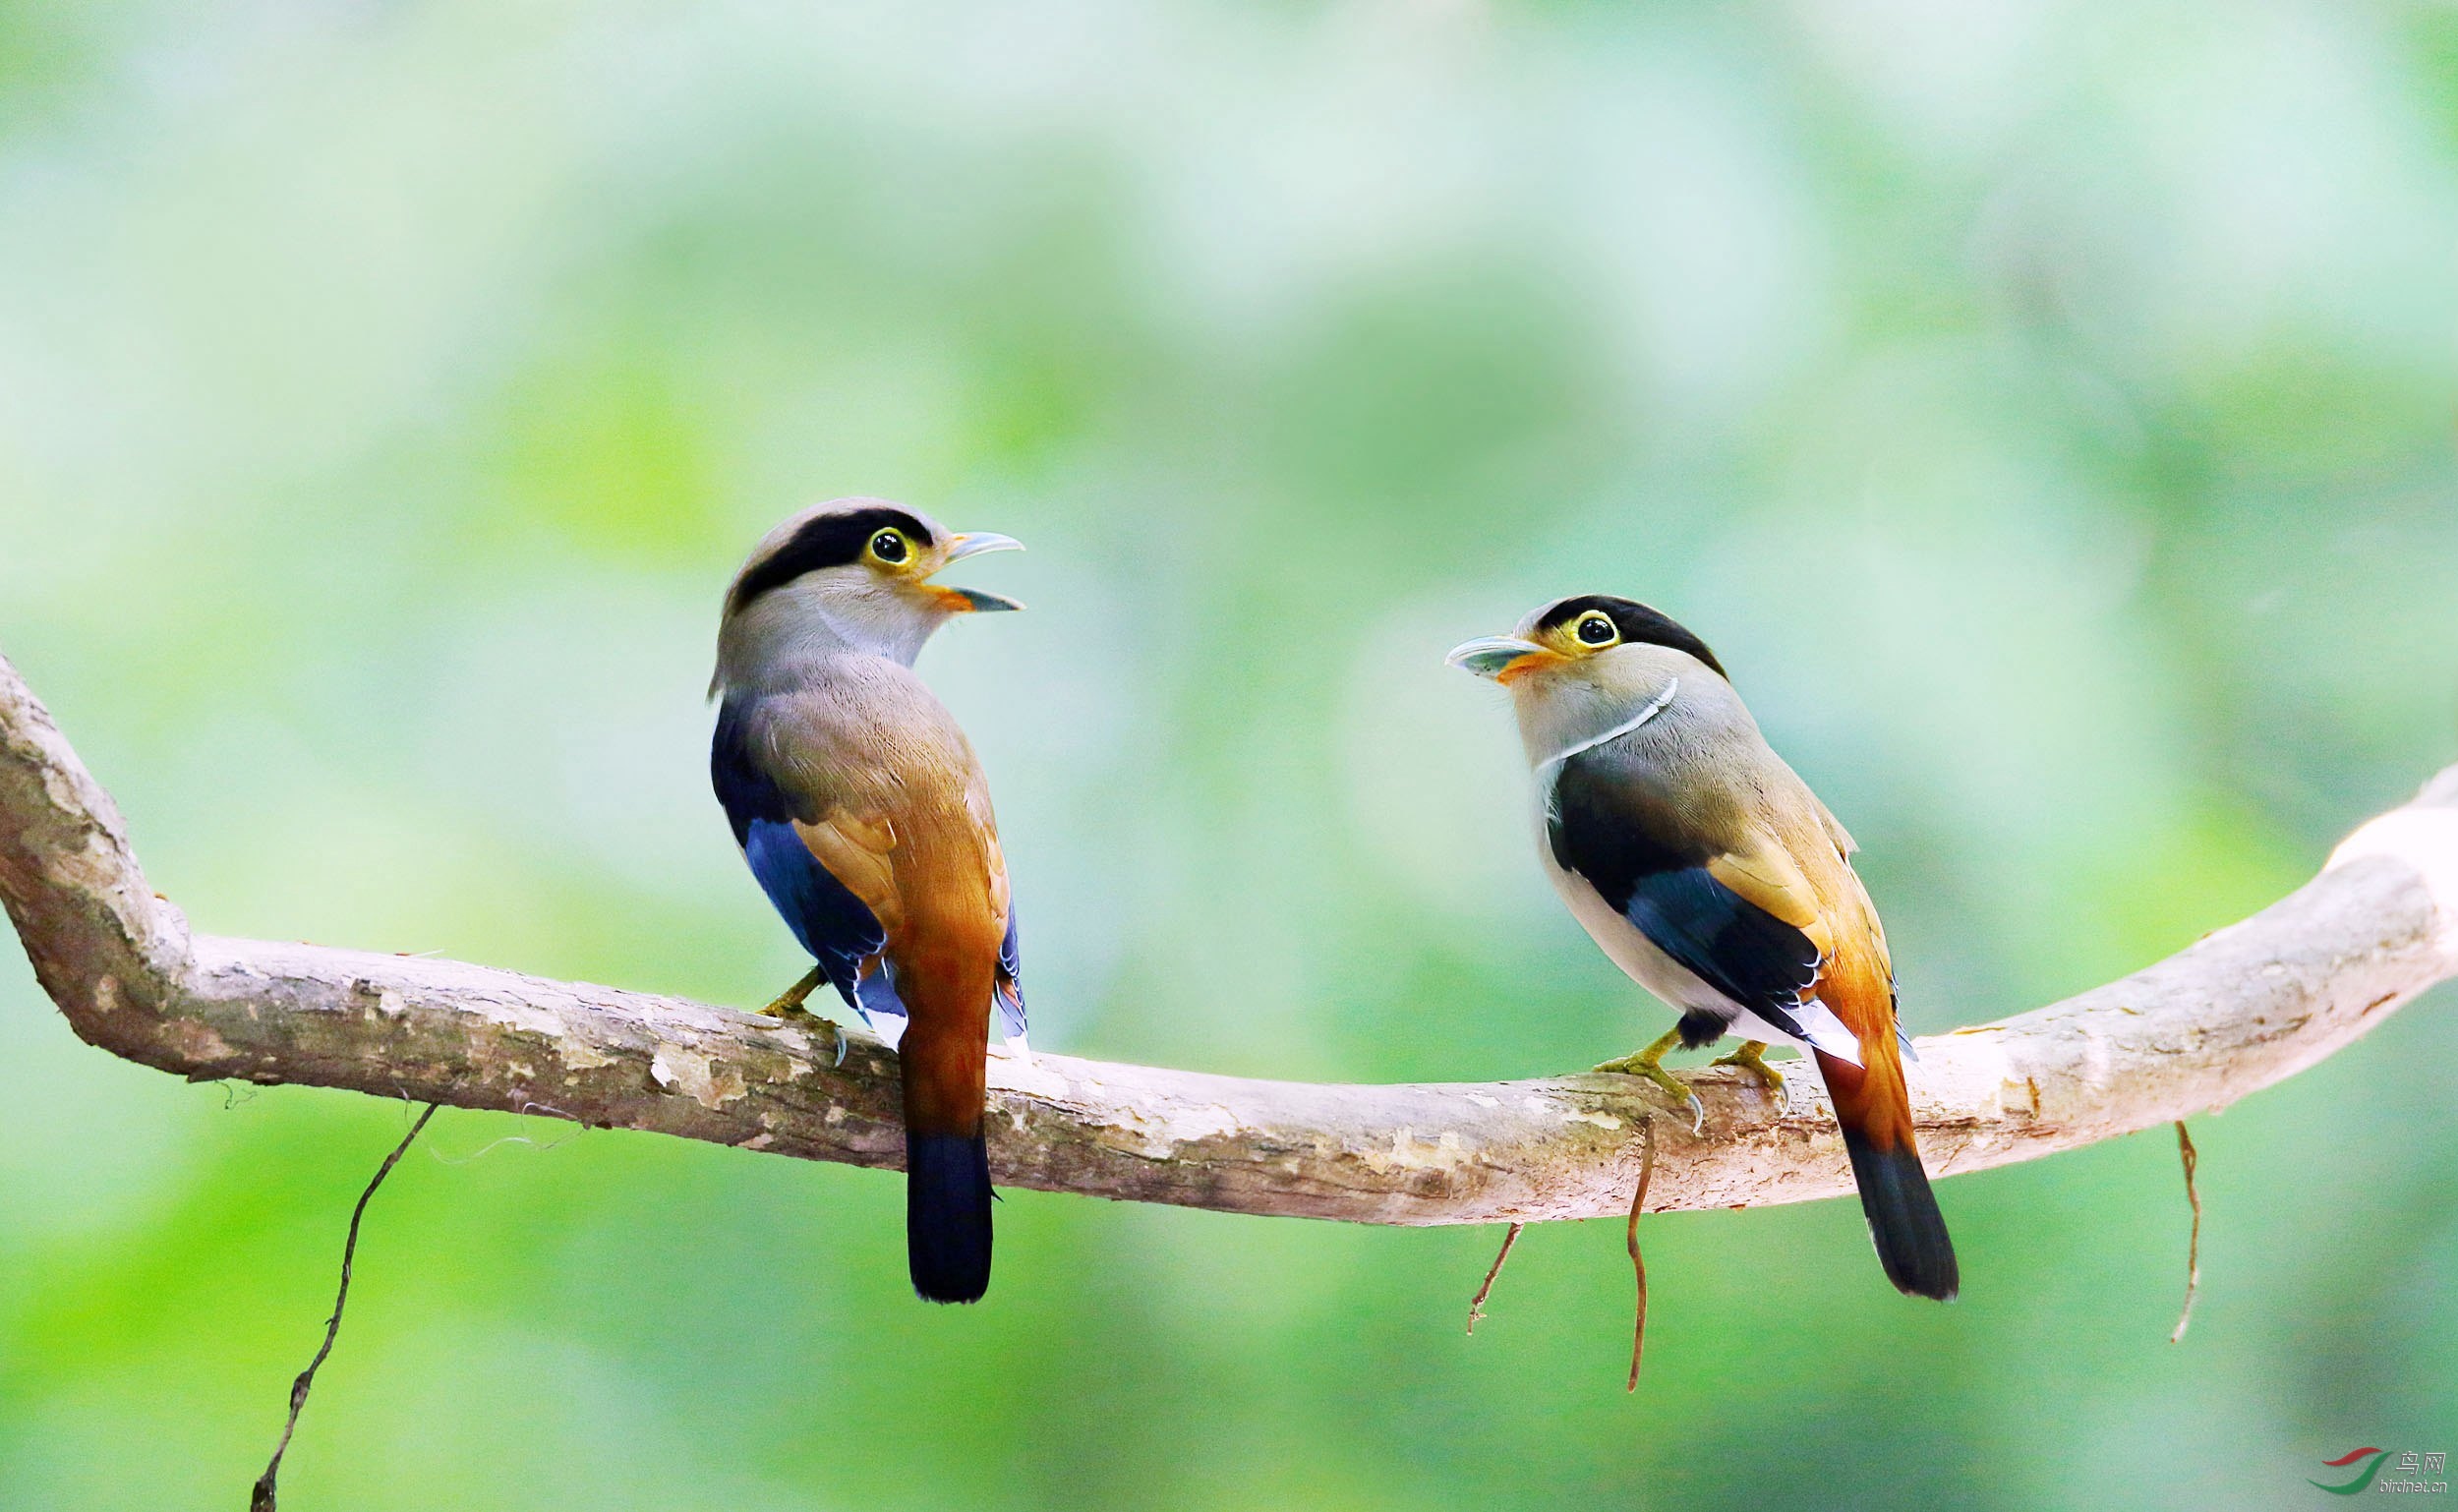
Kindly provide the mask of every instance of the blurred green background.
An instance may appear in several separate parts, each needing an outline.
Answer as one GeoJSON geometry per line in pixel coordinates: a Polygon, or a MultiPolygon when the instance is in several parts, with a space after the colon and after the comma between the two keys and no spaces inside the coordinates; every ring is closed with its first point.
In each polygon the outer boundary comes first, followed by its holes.
{"type": "MultiPolygon", "coordinates": [[[[1662,605],[1715,644],[1781,748],[1858,834],[1920,1032],[2027,1008],[2139,965],[2295,887],[2344,832],[2458,754],[2458,11],[2399,3],[1193,4],[92,3],[0,3],[0,640],[121,801],[152,879],[205,930],[420,952],[751,1005],[800,970],[706,792],[704,688],[723,585],[770,523],[814,497],[877,492],[1032,545],[973,574],[1034,611],[952,629],[922,663],[982,748],[1024,914],[1037,1047],[1221,1071],[1331,1079],[1531,1076],[1629,1051],[1666,1021],[1563,915],[1537,871],[1506,710],[1440,654],[1557,593],[1611,589],[1662,605]]],[[[1639,1506],[2311,1507],[2318,1462],[2360,1445],[2458,1450],[2458,1129],[2443,1085],[2458,1040],[2446,991],[2307,1075],[2202,1122],[2206,1289],[2190,1340],[2172,1349],[2187,1219],[2166,1131],[1945,1185],[1967,1289],[1951,1309],[1896,1298],[1848,1202],[1654,1221],[1648,1377],[1623,1398],[1629,1283],[1617,1221],[1532,1231],[1473,1341],[1460,1324],[1496,1231],[1379,1231],[1009,1193],[990,1302],[933,1311],[907,1291],[896,1177],[506,1117],[444,1114],[375,1207],[349,1322],[285,1475],[299,1509],[1639,1506]]],[[[405,1110],[338,1092],[191,1087],[78,1044],[9,949],[0,961],[0,1507],[238,1506],[326,1312],[342,1220],[405,1110]]]]}

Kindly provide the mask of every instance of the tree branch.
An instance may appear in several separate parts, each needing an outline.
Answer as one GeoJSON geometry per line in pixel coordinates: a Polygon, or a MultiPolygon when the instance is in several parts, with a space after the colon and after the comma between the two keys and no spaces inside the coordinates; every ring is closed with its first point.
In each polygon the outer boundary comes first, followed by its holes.
{"type": "MultiPolygon", "coordinates": [[[[442,960],[201,936],[145,883],[119,816],[12,666],[0,659],[0,893],[42,984],[82,1038],[116,1055],[192,1078],[307,1084],[649,1131],[812,1159],[893,1168],[903,1163],[895,1057],[859,1031],[832,1032],[678,1000],[442,960]]],[[[1922,1147],[1933,1175],[1978,1170],[2093,1142],[2214,1109],[2315,1064],[2458,968],[2458,766],[2410,804],[2371,821],[2339,848],[2319,877],[2273,906],[2132,976],[2035,1012],[1921,1040],[1911,1077],[1922,1147]]],[[[1234,1211],[1397,1224],[1483,1223],[1622,1215],[1639,1169],[1639,1118],[1664,1104],[1634,1077],[1593,1075],[1485,1084],[1321,1085],[1237,1078],[1042,1055],[991,1058],[992,1164],[1002,1184],[1234,1211]]],[[[1788,1115],[1737,1071],[1695,1077],[1709,1112],[1704,1135],[1663,1119],[1651,1211],[1798,1201],[1850,1191],[1842,1147],[1815,1076],[1794,1076],[1788,1115]]]]}

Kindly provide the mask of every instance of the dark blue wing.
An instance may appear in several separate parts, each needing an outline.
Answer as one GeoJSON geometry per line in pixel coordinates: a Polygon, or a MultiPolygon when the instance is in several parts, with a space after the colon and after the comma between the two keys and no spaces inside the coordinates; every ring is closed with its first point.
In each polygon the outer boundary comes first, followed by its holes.
{"type": "Polygon", "coordinates": [[[1025,1037],[1027,1026],[1025,1002],[1021,985],[1021,959],[1017,910],[1011,904],[1006,932],[1001,949],[996,995],[1004,1037],[1011,1040],[1020,1040],[1025,1037]]]}
{"type": "Polygon", "coordinates": [[[875,915],[814,859],[790,824],[755,819],[749,826],[743,853],[756,879],[795,937],[822,966],[832,984],[852,1004],[862,962],[885,949],[886,936],[875,915]]]}
{"type": "Polygon", "coordinates": [[[1792,1011],[1817,980],[1820,954],[1807,935],[1734,893],[1702,867],[1642,875],[1617,906],[1656,947],[1716,990],[1785,1031],[1807,1037],[1792,1019],[1792,1011]]]}
{"type": "Polygon", "coordinates": [[[886,932],[873,912],[815,859],[791,824],[797,816],[789,795],[759,766],[750,749],[743,721],[731,698],[721,708],[712,752],[712,784],[754,877],[794,935],[849,1003],[862,1008],[855,995],[863,962],[886,948],[886,932]]]}
{"type": "Polygon", "coordinates": [[[1821,953],[1805,932],[1772,915],[1724,885],[1706,867],[1718,852],[1699,814],[1682,816],[1647,771],[1617,757],[1609,745],[1568,759],[1557,774],[1548,813],[1548,839],[1557,863],[1586,880],[1659,950],[1728,999],[1787,1033],[1800,1033],[1792,1012],[1817,980],[1821,953]]]}

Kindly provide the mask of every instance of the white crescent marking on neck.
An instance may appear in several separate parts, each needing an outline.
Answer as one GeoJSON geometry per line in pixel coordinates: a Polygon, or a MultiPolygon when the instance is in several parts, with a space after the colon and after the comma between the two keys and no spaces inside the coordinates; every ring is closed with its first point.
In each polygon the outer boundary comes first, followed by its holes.
{"type": "Polygon", "coordinates": [[[1663,712],[1669,704],[1678,690],[1679,682],[1676,676],[1668,682],[1666,688],[1637,715],[1628,721],[1585,741],[1576,744],[1539,764],[1540,768],[1559,765],[1576,756],[1636,730],[1663,712]]]}

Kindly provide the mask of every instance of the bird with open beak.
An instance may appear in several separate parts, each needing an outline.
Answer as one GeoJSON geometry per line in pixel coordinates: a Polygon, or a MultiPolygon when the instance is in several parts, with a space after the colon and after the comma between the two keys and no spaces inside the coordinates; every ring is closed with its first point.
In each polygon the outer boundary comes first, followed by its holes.
{"type": "Polygon", "coordinates": [[[1450,652],[1449,663],[1508,688],[1537,784],[1544,865],[1574,916],[1624,972],[1681,1014],[1676,1027],[1636,1055],[1596,1068],[1648,1077],[1704,1117],[1696,1095],[1660,1064],[1672,1046],[1702,1047],[1736,1029],[1745,1042],[1719,1063],[1747,1066],[1780,1097],[1784,1078],[1761,1058],[1770,1041],[1800,1046],[1828,1086],[1878,1254],[1889,1279],[1904,1293],[1951,1301],[1960,1287],[1956,1256],[1918,1154],[1901,1057],[1892,966],[1877,912],[1849,863],[1853,841],[1797,775],[1769,747],[1710,648],[1660,611],[1626,599],[1585,595],[1540,608],[1510,635],[1474,640],[1450,652]]]}
{"type": "Polygon", "coordinates": [[[1004,535],[951,533],[923,514],[880,499],[854,498],[822,503],[784,522],[754,549],[726,597],[712,695],[720,704],[712,751],[713,785],[751,872],[816,966],[763,1013],[790,1016],[825,981],[900,1054],[907,1143],[908,1266],[915,1291],[930,1302],[971,1303],[986,1293],[992,1254],[991,1192],[983,1126],[988,1023],[995,1005],[1011,1044],[1022,1049],[1025,1028],[1015,917],[987,784],[969,740],[911,667],[929,636],[956,615],[1021,609],[1013,600],[931,581],[950,562],[1021,546],[1004,535]]]}

